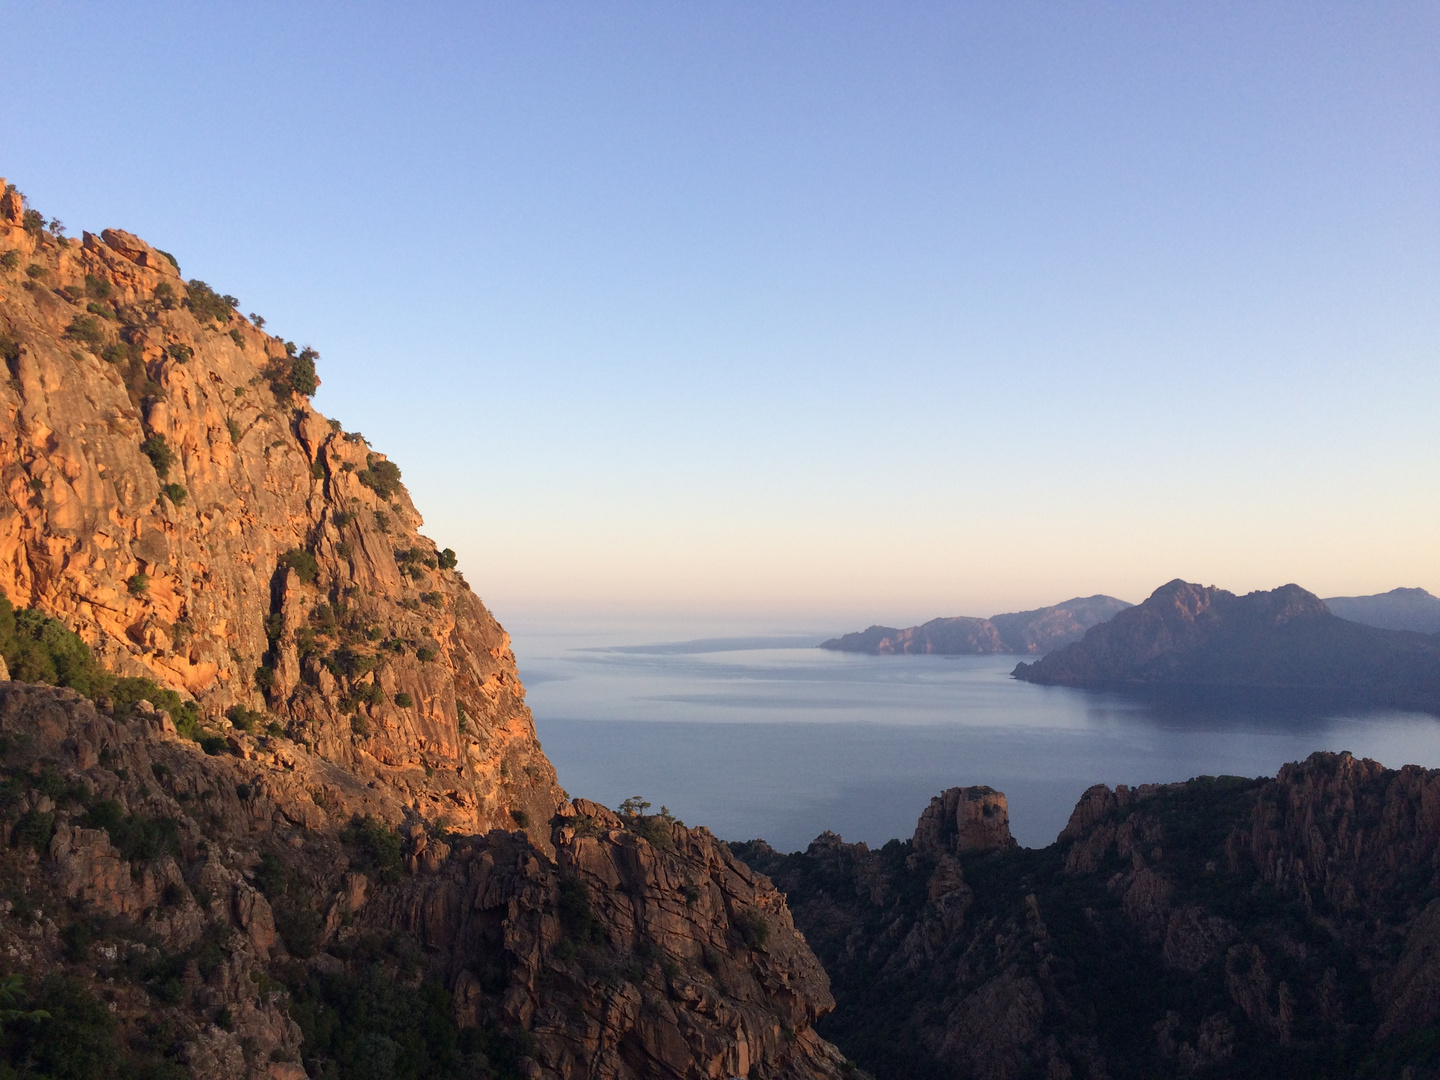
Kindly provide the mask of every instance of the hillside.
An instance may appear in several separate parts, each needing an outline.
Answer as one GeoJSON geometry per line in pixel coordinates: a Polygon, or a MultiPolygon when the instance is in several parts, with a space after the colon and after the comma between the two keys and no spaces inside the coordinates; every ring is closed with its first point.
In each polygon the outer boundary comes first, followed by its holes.
{"type": "Polygon", "coordinates": [[[564,793],[539,744],[507,636],[459,572],[453,552],[426,538],[395,464],[312,407],[318,353],[271,335],[232,298],[180,273],[175,258],[118,229],[67,240],[0,180],[0,351],[9,370],[0,394],[0,680],[0,743],[0,958],[0,999],[28,1014],[0,1027],[0,1063],[37,1075],[265,1078],[436,1077],[617,1080],[735,1074],[798,1080],[837,1076],[843,1061],[811,1028],[830,1003],[825,975],[791,925],[783,897],[706,833],[634,806],[623,816],[564,793]]]}
{"type": "Polygon", "coordinates": [[[1440,640],[1433,636],[1366,626],[1336,617],[1318,597],[1295,585],[1238,596],[1223,590],[1175,580],[1157,589],[1146,601],[1087,631],[1082,639],[1039,660],[1016,666],[1014,677],[1042,684],[1161,692],[1246,694],[1284,701],[1303,695],[1346,704],[1422,709],[1440,713],[1440,640]]]}
{"type": "Polygon", "coordinates": [[[829,971],[838,1006],[820,1030],[879,1080],[1014,1080],[1027,1076],[1149,1080],[1182,1076],[1331,1078],[1435,1076],[1440,1055],[1440,772],[1409,766],[1396,772],[1346,754],[1317,754],[1270,779],[1200,778],[1185,783],[1087,790],[1057,842],[1042,850],[1017,849],[1009,839],[1004,796],[986,789],[953,789],[931,802],[912,839],[873,850],[825,833],[803,853],[780,855],[758,840],[735,849],[786,893],[798,925],[829,971]]]}
{"type": "Polygon", "coordinates": [[[1382,628],[1433,634],[1440,633],[1440,599],[1421,588],[1397,588],[1385,593],[1360,596],[1326,598],[1325,602],[1333,614],[1348,620],[1382,628]]]}
{"type": "Polygon", "coordinates": [[[971,617],[938,618],[921,625],[902,629],[877,625],[824,642],[820,648],[882,655],[915,653],[944,655],[1017,654],[1042,654],[1079,638],[1088,628],[1131,606],[1113,597],[1098,595],[1085,598],[1076,598],[1046,608],[996,615],[986,619],[971,617]]]}

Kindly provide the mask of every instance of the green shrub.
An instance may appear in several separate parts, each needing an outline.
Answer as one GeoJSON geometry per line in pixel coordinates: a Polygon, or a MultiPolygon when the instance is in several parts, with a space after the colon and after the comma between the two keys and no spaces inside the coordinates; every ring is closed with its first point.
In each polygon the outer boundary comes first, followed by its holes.
{"type": "Polygon", "coordinates": [[[149,585],[149,578],[145,573],[141,572],[133,575],[126,580],[127,588],[131,595],[138,596],[142,596],[147,593],[149,585]]]}
{"type": "Polygon", "coordinates": [[[275,669],[267,665],[261,665],[255,669],[254,680],[258,688],[267,694],[274,688],[276,675],[275,669]]]}
{"type": "Polygon", "coordinates": [[[93,275],[86,275],[84,281],[85,295],[94,300],[105,300],[109,299],[113,291],[111,283],[107,280],[93,275]]]}
{"type": "Polygon", "coordinates": [[[395,694],[394,698],[394,702],[397,707],[404,709],[412,708],[414,704],[413,698],[408,692],[400,691],[395,694]]]}
{"type": "Polygon", "coordinates": [[[225,752],[227,748],[226,740],[221,736],[210,734],[202,734],[198,741],[204,753],[210,756],[217,756],[225,752]]]}
{"type": "Polygon", "coordinates": [[[603,944],[605,938],[603,925],[592,908],[588,886],[580,879],[572,875],[564,875],[559,880],[557,907],[562,929],[567,938],[579,944],[592,946],[603,944]]]}
{"type": "Polygon", "coordinates": [[[177,483],[170,483],[162,486],[161,490],[164,495],[177,507],[183,504],[187,496],[187,490],[181,485],[177,483]]]}
{"type": "Polygon", "coordinates": [[[171,345],[168,351],[169,355],[178,362],[183,363],[188,362],[193,356],[193,350],[187,346],[180,344],[171,345]]]}
{"type": "Polygon", "coordinates": [[[131,346],[125,343],[122,342],[107,346],[100,351],[101,358],[107,362],[123,368],[131,363],[134,356],[131,346]]]}
{"type": "Polygon", "coordinates": [[[428,646],[419,646],[416,650],[416,658],[422,662],[433,662],[437,657],[437,652],[435,648],[428,646]]]}
{"type": "Polygon", "coordinates": [[[313,554],[302,549],[294,548],[284,553],[280,558],[278,564],[280,568],[290,568],[295,570],[301,581],[307,584],[314,582],[319,572],[318,562],[313,554]]]}
{"type": "Polygon", "coordinates": [[[235,419],[227,417],[226,424],[230,439],[233,444],[237,444],[241,441],[243,434],[241,427],[235,419]]]}
{"type": "Polygon", "coordinates": [[[18,249],[10,249],[0,256],[0,267],[7,271],[12,271],[19,265],[21,253],[18,249]]]}
{"type": "Polygon", "coordinates": [[[179,265],[175,256],[168,252],[157,248],[157,253],[167,259],[178,274],[179,270],[179,265]]]}
{"type": "Polygon", "coordinates": [[[732,924],[739,931],[746,946],[752,949],[763,949],[768,940],[770,929],[768,922],[758,910],[752,908],[737,913],[732,920],[732,924]]]}
{"type": "Polygon", "coordinates": [[[369,453],[367,457],[367,468],[356,475],[360,482],[373,490],[383,499],[390,499],[399,488],[401,479],[401,470],[392,462],[369,453]]]}
{"type": "Polygon", "coordinates": [[[87,645],[72,631],[61,622],[33,609],[15,610],[5,595],[0,592],[0,650],[14,679],[69,687],[90,698],[108,689],[111,678],[95,660],[87,645]]]}
{"type": "Polygon", "coordinates": [[[178,825],[174,820],[166,818],[153,818],[135,814],[126,814],[118,802],[111,800],[103,800],[92,805],[80,822],[87,827],[104,829],[109,835],[112,843],[128,862],[146,862],[166,853],[176,857],[180,855],[178,825]]]}
{"type": "Polygon", "coordinates": [[[243,350],[246,346],[245,340],[239,329],[230,329],[229,336],[236,345],[243,350]]]}
{"type": "Polygon", "coordinates": [[[18,847],[25,846],[30,847],[38,853],[42,853],[48,844],[54,832],[54,815],[50,812],[43,813],[30,809],[19,818],[12,832],[12,845],[18,847]]]}
{"type": "Polygon", "coordinates": [[[97,351],[105,344],[105,335],[100,323],[93,316],[87,315],[74,317],[66,329],[66,336],[84,345],[92,351],[97,351]]]}
{"type": "Polygon", "coordinates": [[[286,343],[286,356],[271,358],[265,369],[265,375],[276,395],[283,398],[295,394],[308,398],[314,395],[319,385],[315,361],[319,359],[319,353],[308,346],[295,355],[293,343],[286,343]]]}
{"type": "Polygon", "coordinates": [[[226,715],[234,727],[245,732],[257,731],[266,717],[265,712],[248,708],[238,704],[228,709],[226,715]]]}
{"type": "Polygon", "coordinates": [[[115,310],[108,305],[97,301],[92,300],[86,304],[86,311],[109,321],[114,321],[116,317],[115,310]]]}
{"type": "Polygon", "coordinates": [[[400,868],[402,847],[400,834],[381,821],[367,814],[363,819],[351,823],[341,836],[343,840],[357,849],[362,857],[362,864],[383,874],[392,874],[400,868]]]}
{"type": "Polygon", "coordinates": [[[43,215],[36,209],[25,209],[22,216],[22,225],[25,231],[38,238],[43,233],[45,222],[43,215]]]}
{"type": "Polygon", "coordinates": [[[323,461],[318,457],[312,462],[311,469],[312,479],[321,480],[325,479],[326,474],[323,461]]]}
{"type": "Polygon", "coordinates": [[[198,320],[203,323],[212,320],[219,322],[228,322],[240,302],[232,296],[217,293],[206,283],[197,279],[191,279],[188,283],[187,305],[198,320]]]}
{"type": "Polygon", "coordinates": [[[150,460],[158,475],[163,478],[168,472],[174,461],[174,453],[168,445],[165,435],[156,433],[150,436],[140,444],[140,449],[150,460]]]}
{"type": "Polygon", "coordinates": [[[357,652],[348,646],[344,646],[332,652],[326,660],[326,665],[334,675],[357,679],[375,668],[376,660],[374,656],[357,652]]]}
{"type": "Polygon", "coordinates": [[[458,565],[458,559],[456,553],[451,549],[447,547],[439,553],[437,562],[440,569],[447,570],[452,570],[458,565]]]}

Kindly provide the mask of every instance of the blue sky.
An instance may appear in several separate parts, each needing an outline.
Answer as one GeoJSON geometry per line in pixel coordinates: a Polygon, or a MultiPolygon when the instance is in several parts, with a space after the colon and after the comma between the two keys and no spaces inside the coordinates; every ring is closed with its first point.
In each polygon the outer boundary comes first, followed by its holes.
{"type": "Polygon", "coordinates": [[[1431,4],[594,4],[268,5],[15,5],[0,110],[0,172],[73,230],[128,227],[322,357],[319,405],[397,460],[435,538],[450,547],[502,620],[640,615],[822,626],[991,613],[1102,591],[1136,600],[1175,575],[1242,590],[1296,581],[1325,594],[1440,586],[1440,9],[1431,4]]]}

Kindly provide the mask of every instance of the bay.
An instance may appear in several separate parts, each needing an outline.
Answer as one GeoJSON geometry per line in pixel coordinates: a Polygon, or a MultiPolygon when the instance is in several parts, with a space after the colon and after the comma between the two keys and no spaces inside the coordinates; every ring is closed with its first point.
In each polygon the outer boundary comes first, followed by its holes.
{"type": "Polygon", "coordinates": [[[568,791],[613,806],[635,794],[729,840],[762,837],[780,850],[798,850],[825,829],[874,845],[909,836],[929,797],[950,786],[985,784],[1007,793],[1013,834],[1027,847],[1052,843],[1082,792],[1092,784],[1168,782],[1204,775],[1264,776],[1317,750],[1349,751],[1395,767],[1407,763],[1440,767],[1440,721],[1430,715],[1382,710],[1224,707],[1148,702],[1118,695],[1030,685],[1009,677],[1018,657],[861,656],[816,649],[817,634],[634,643],[593,634],[521,632],[515,650],[543,745],[568,791]]]}

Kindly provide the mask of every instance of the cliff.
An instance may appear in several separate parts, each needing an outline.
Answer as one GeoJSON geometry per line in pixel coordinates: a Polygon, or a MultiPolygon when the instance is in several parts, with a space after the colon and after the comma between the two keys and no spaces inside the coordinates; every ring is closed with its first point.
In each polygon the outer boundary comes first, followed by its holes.
{"type": "Polygon", "coordinates": [[[876,626],[824,642],[820,647],[833,650],[877,654],[918,653],[948,655],[973,655],[1006,653],[1042,654],[1078,639],[1088,628],[1131,606],[1113,597],[1098,595],[1086,598],[1076,598],[1046,608],[996,615],[988,619],[969,617],[939,618],[921,625],[902,629],[876,626]]]}
{"type": "Polygon", "coordinates": [[[0,999],[51,1014],[3,1024],[0,1042],[12,1065],[85,1052],[84,1065],[42,1065],[46,1074],[274,1078],[378,1076],[617,1080],[691,1076],[834,1077],[844,1062],[811,1026],[830,1005],[826,977],[791,924],[783,898],[710,836],[660,815],[618,815],[563,793],[537,739],[507,636],[457,570],[454,553],[428,540],[393,462],[312,408],[318,354],[276,337],[203,282],[183,280],[173,257],[118,229],[66,240],[0,180],[0,350],[9,371],[0,399],[0,680],[0,743],[0,871],[11,898],[0,904],[0,999]]]}
{"type": "Polygon", "coordinates": [[[0,247],[10,265],[0,275],[0,341],[9,369],[0,406],[0,588],[16,605],[40,608],[78,631],[103,663],[119,674],[148,676],[196,701],[207,719],[220,726],[232,705],[275,714],[293,741],[393,794],[396,803],[477,831],[508,822],[513,812],[546,821],[561,798],[553,770],[539,748],[506,635],[437,545],[417,532],[422,523],[392,463],[310,407],[314,358],[255,326],[207,287],[183,281],[171,260],[129,234],[111,229],[77,243],[25,226],[22,204],[13,191],[0,200],[0,247]]]}
{"type": "Polygon", "coordinates": [[[1317,754],[1266,779],[1202,778],[1179,784],[1089,789],[1056,843],[1042,850],[1016,849],[997,828],[975,845],[933,843],[933,819],[979,821],[1000,796],[986,789],[954,789],[933,801],[913,839],[874,850],[824,834],[803,853],[780,855],[758,840],[736,849],[787,893],[795,920],[829,970],[838,1008],[820,1027],[844,1051],[879,1078],[937,1078],[1261,1076],[1327,1077],[1435,1075],[1440,1056],[1440,772],[1409,766],[1396,771],[1346,754],[1317,754]]]}
{"type": "Polygon", "coordinates": [[[1242,596],[1177,580],[1158,588],[1146,601],[1089,630],[1082,639],[1035,662],[1016,666],[1015,678],[1052,685],[1192,693],[1222,692],[1267,697],[1282,702],[1303,694],[1345,704],[1403,707],[1440,712],[1440,640],[1433,636],[1366,626],[1335,617],[1320,599],[1295,584],[1242,596]]]}

